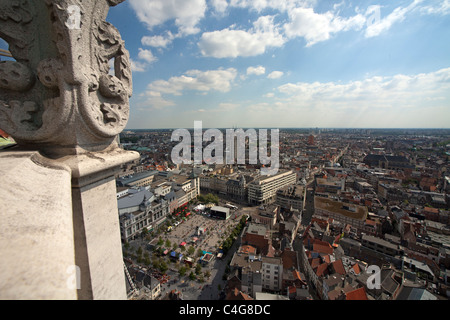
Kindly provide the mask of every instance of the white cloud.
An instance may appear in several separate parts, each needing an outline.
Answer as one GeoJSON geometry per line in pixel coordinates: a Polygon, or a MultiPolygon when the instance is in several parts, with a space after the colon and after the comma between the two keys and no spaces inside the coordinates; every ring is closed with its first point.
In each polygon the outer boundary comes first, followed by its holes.
{"type": "Polygon", "coordinates": [[[297,7],[311,7],[318,1],[314,0],[230,0],[230,6],[234,7],[245,8],[259,12],[266,9],[270,9],[277,10],[281,12],[287,11],[297,7]]]}
{"type": "Polygon", "coordinates": [[[448,127],[448,120],[450,116],[450,67],[433,72],[411,75],[400,74],[392,77],[384,77],[374,76],[360,81],[338,82],[289,83],[278,87],[275,96],[267,94],[263,97],[272,98],[260,103],[246,103],[240,113],[247,121],[245,126],[296,127],[309,127],[313,126],[326,127],[379,127],[383,128],[394,127],[448,127]]]}
{"type": "Polygon", "coordinates": [[[139,104],[145,107],[150,106],[154,108],[155,109],[162,109],[168,107],[176,105],[173,101],[164,99],[161,94],[162,93],[150,90],[144,93],[144,101],[139,104]]]}
{"type": "Polygon", "coordinates": [[[272,79],[277,79],[283,76],[284,73],[280,71],[274,71],[270,73],[267,77],[267,78],[272,79]]]}
{"type": "MultiPolygon", "coordinates": [[[[396,23],[403,21],[405,18],[407,13],[411,12],[423,0],[414,0],[409,6],[405,7],[398,7],[395,9],[388,15],[386,17],[372,23],[368,24],[365,34],[367,38],[377,36],[384,32],[388,30],[396,23]]],[[[380,10],[380,6],[370,6],[366,14],[373,14],[374,10],[380,10]]]]}
{"type": "Polygon", "coordinates": [[[247,75],[251,75],[252,74],[257,75],[261,75],[265,73],[265,68],[262,66],[259,66],[255,67],[248,67],[246,73],[247,71],[247,75]]]}
{"type": "Polygon", "coordinates": [[[236,69],[232,68],[227,69],[222,69],[202,71],[196,70],[189,70],[184,75],[177,77],[173,77],[168,80],[158,80],[150,83],[148,87],[150,91],[159,92],[164,94],[181,95],[183,90],[191,90],[203,92],[208,92],[212,90],[222,92],[227,92],[231,89],[231,85],[237,74],[236,69]]]}
{"type": "Polygon", "coordinates": [[[152,63],[156,61],[157,61],[157,59],[154,55],[153,57],[152,51],[140,48],[139,49],[138,57],[142,60],[146,61],[148,63],[152,63]]]}
{"type": "Polygon", "coordinates": [[[307,46],[311,46],[318,42],[324,41],[330,39],[331,35],[338,32],[351,30],[352,29],[359,30],[364,26],[366,19],[363,15],[359,14],[348,18],[342,18],[329,11],[321,14],[314,12],[314,8],[295,8],[289,12],[289,22],[284,25],[285,33],[288,38],[302,37],[306,39],[307,46]]]}
{"type": "Polygon", "coordinates": [[[359,81],[352,81],[344,84],[331,82],[327,83],[313,82],[315,83],[298,83],[294,84],[290,83],[278,87],[278,91],[288,96],[288,101],[310,106],[319,105],[332,109],[341,107],[344,108],[359,108],[364,106],[372,108],[387,108],[423,106],[424,101],[428,101],[430,97],[435,101],[443,101],[450,102],[450,68],[445,68],[438,71],[424,74],[412,75],[413,76],[400,74],[392,77],[381,77],[377,76],[359,81]]]}
{"type": "Polygon", "coordinates": [[[165,48],[173,41],[174,37],[170,31],[169,31],[166,36],[157,35],[155,36],[145,36],[141,39],[141,43],[146,46],[156,47],[160,47],[165,48]]]}
{"type": "Polygon", "coordinates": [[[147,65],[145,63],[137,61],[134,61],[134,60],[130,58],[131,68],[132,72],[144,72],[146,71],[146,67],[147,65]]]}
{"type": "Polygon", "coordinates": [[[215,11],[216,12],[222,14],[225,12],[228,6],[228,4],[226,0],[210,0],[211,5],[215,11]]]}
{"type": "Polygon", "coordinates": [[[255,21],[252,28],[248,31],[240,30],[236,30],[228,28],[218,31],[207,32],[203,33],[198,45],[201,51],[202,55],[218,58],[235,58],[240,56],[244,57],[255,56],[264,53],[268,47],[281,47],[285,42],[285,40],[279,31],[279,28],[273,22],[273,16],[262,16],[255,21]]]}
{"type": "Polygon", "coordinates": [[[446,0],[442,1],[437,1],[437,3],[435,3],[425,6],[421,8],[421,12],[427,14],[434,14],[445,15],[450,14],[450,0],[446,0]]]}
{"type": "Polygon", "coordinates": [[[205,0],[154,0],[150,1],[146,0],[130,0],[130,4],[140,21],[146,24],[149,29],[151,29],[155,26],[160,25],[168,21],[174,21],[179,30],[180,33],[185,35],[198,33],[200,31],[197,25],[204,16],[206,9],[206,4],[205,0]]]}
{"type": "MultiPolygon", "coordinates": [[[[358,7],[354,15],[347,17],[340,16],[338,11],[345,3],[335,4],[330,12],[317,13],[314,8],[317,1],[288,0],[231,0],[228,6],[245,8],[259,12],[265,9],[270,9],[287,12],[288,18],[281,28],[271,29],[276,31],[277,39],[282,41],[272,46],[281,46],[288,40],[302,36],[306,41],[306,46],[311,46],[319,42],[329,40],[334,34],[352,30],[359,31],[365,29],[365,37],[372,37],[377,36],[390,29],[392,25],[405,19],[406,15],[417,7],[424,0],[415,0],[406,7],[399,7],[395,9],[388,15],[382,19],[380,15],[380,5],[369,6],[364,13],[358,7]]],[[[263,53],[270,44],[254,38],[255,33],[249,31],[245,33],[235,30],[225,29],[212,34],[206,34],[201,44],[202,54],[218,57],[252,56],[245,48],[240,48],[242,42],[249,41],[251,49],[255,51],[255,55],[263,53]],[[220,47],[219,40],[229,45],[228,49],[220,47]],[[222,50],[222,55],[218,52],[222,50]]],[[[438,7],[432,5],[421,9],[424,13],[450,12],[450,0],[446,0],[438,7]]],[[[270,34],[268,29],[262,33],[270,34]]]]}

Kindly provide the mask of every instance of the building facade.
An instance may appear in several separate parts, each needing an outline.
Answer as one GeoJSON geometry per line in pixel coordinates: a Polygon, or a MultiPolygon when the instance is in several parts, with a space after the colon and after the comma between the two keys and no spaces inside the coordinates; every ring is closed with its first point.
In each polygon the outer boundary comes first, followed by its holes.
{"type": "Polygon", "coordinates": [[[304,187],[299,185],[292,185],[281,188],[277,191],[275,204],[279,205],[283,209],[288,209],[286,210],[295,209],[301,211],[303,210],[306,193],[304,187]]]}
{"type": "Polygon", "coordinates": [[[261,270],[262,276],[262,285],[263,289],[275,292],[279,292],[281,290],[282,286],[283,265],[281,257],[262,257],[262,266],[261,270]]]}
{"type": "Polygon", "coordinates": [[[144,231],[144,229],[149,231],[156,227],[163,222],[164,222],[169,212],[169,202],[162,197],[155,195],[146,188],[141,188],[137,189],[130,189],[129,194],[118,199],[119,219],[122,242],[127,242],[133,239],[144,231]]]}
{"type": "Polygon", "coordinates": [[[316,215],[330,217],[344,224],[348,224],[356,228],[360,229],[364,229],[366,220],[368,216],[368,209],[367,207],[354,204],[345,203],[327,198],[315,196],[314,199],[314,214],[316,215]]]}
{"type": "Polygon", "coordinates": [[[270,204],[276,201],[276,196],[278,190],[289,185],[295,185],[297,178],[296,173],[291,170],[287,171],[281,172],[275,175],[266,177],[265,176],[261,176],[250,183],[248,187],[248,203],[256,205],[263,205],[270,204]]]}

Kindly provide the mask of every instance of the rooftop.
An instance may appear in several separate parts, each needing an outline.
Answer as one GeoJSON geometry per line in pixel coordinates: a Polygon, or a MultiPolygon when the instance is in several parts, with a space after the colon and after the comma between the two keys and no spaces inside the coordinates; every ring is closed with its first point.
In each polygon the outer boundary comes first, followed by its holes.
{"type": "Polygon", "coordinates": [[[353,204],[345,203],[327,198],[315,196],[314,199],[314,207],[320,209],[325,210],[341,215],[354,219],[364,221],[368,215],[368,211],[367,207],[353,204]]]}
{"type": "Polygon", "coordinates": [[[251,182],[251,184],[255,184],[260,185],[267,183],[269,183],[275,180],[293,173],[293,170],[283,171],[280,170],[277,174],[270,176],[259,176],[258,178],[251,182]]]}
{"type": "Polygon", "coordinates": [[[246,233],[255,234],[263,236],[265,236],[267,232],[267,227],[264,225],[252,223],[251,222],[248,226],[246,233]]]}
{"type": "Polygon", "coordinates": [[[153,193],[148,190],[145,188],[140,188],[138,189],[129,189],[129,193],[125,196],[118,199],[118,209],[130,208],[131,207],[138,206],[141,204],[145,197],[149,200],[150,200],[154,197],[153,193]]]}
{"type": "Polygon", "coordinates": [[[139,173],[133,175],[128,177],[125,177],[118,179],[118,184],[122,186],[125,186],[129,184],[140,180],[151,176],[157,175],[159,172],[160,171],[153,170],[151,171],[146,171],[139,173]]]}

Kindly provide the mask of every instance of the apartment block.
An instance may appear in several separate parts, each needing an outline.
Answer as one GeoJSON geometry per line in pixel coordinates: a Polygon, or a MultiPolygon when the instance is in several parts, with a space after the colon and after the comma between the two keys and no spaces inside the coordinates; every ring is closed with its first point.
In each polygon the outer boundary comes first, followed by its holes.
{"type": "Polygon", "coordinates": [[[297,178],[296,173],[291,170],[288,171],[280,172],[278,174],[271,176],[261,176],[253,181],[248,185],[248,203],[256,205],[263,205],[270,204],[276,201],[277,191],[282,188],[291,185],[295,185],[297,178]]]}
{"type": "Polygon", "coordinates": [[[302,211],[303,209],[305,199],[305,187],[298,185],[289,185],[278,190],[276,198],[276,204],[280,206],[281,208],[289,210],[292,208],[297,210],[302,211]]]}
{"type": "Polygon", "coordinates": [[[271,291],[280,291],[282,286],[283,263],[281,257],[262,257],[262,270],[261,268],[262,276],[262,285],[263,289],[271,291]]]}
{"type": "Polygon", "coordinates": [[[314,201],[315,215],[330,217],[345,224],[348,224],[356,228],[364,229],[366,220],[368,215],[368,211],[367,207],[354,204],[346,203],[339,201],[334,200],[327,198],[315,196],[314,201]]]}

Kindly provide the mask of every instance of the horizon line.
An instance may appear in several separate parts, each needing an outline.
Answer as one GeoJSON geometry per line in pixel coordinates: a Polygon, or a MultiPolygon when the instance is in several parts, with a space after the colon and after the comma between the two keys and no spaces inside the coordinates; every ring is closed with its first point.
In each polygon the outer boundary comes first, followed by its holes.
{"type": "MultiPolygon", "coordinates": [[[[393,128],[385,127],[387,128],[379,127],[380,128],[372,127],[233,127],[235,128],[227,127],[219,127],[221,128],[213,127],[208,127],[210,128],[203,127],[202,130],[213,129],[274,129],[301,129],[308,130],[327,129],[350,130],[450,130],[450,126],[449,128],[435,127],[437,128],[427,127],[397,127],[393,128]]],[[[184,129],[196,129],[193,127],[168,127],[164,128],[126,128],[122,131],[145,130],[161,130],[184,129]]]]}

